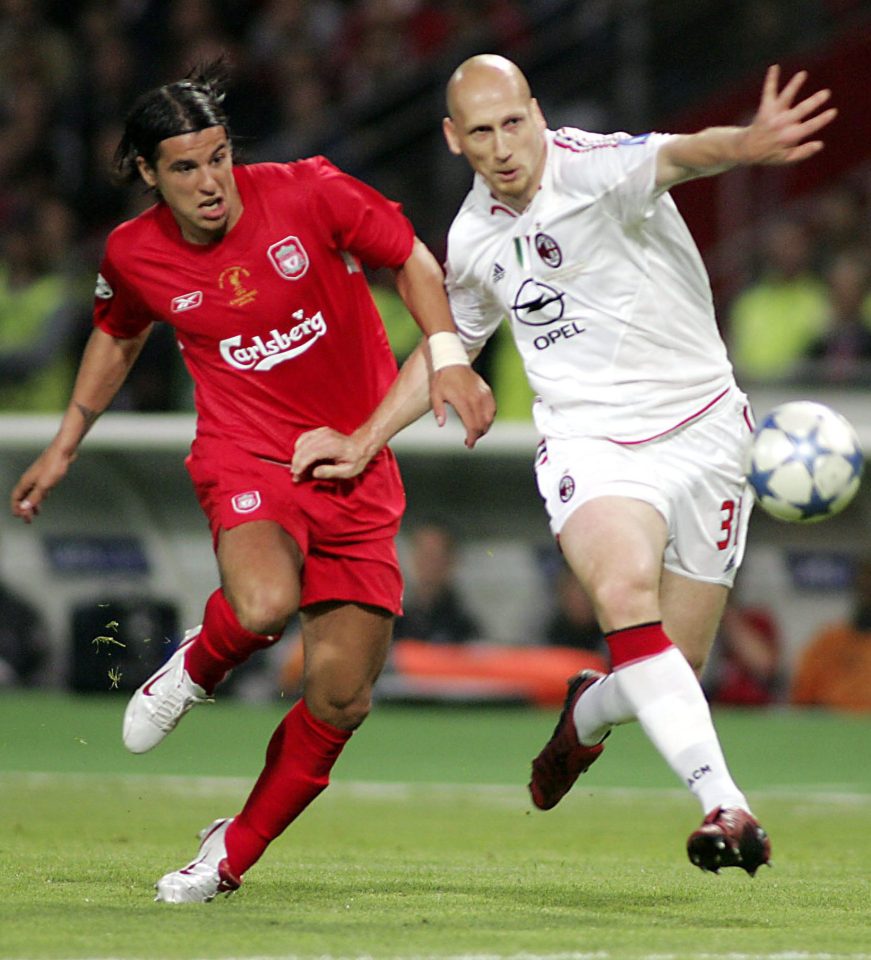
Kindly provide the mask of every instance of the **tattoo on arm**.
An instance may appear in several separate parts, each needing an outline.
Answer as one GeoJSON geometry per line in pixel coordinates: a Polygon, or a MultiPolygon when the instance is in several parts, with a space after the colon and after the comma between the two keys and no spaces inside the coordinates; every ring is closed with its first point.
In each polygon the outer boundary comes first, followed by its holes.
{"type": "Polygon", "coordinates": [[[76,402],[75,405],[83,417],[83,428],[80,435],[79,442],[84,438],[103,411],[95,411],[80,403],[76,402]]]}

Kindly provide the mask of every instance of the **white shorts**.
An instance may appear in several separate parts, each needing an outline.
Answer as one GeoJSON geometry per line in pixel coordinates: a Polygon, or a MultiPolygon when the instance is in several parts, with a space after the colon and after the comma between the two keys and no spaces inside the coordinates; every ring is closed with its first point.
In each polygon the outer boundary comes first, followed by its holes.
{"type": "Polygon", "coordinates": [[[664,568],[693,579],[731,586],[743,556],[753,499],[743,475],[742,460],[753,426],[747,398],[734,388],[708,414],[662,437],[631,446],[600,438],[547,439],[540,444],[535,466],[538,487],[550,517],[551,530],[557,537],[569,516],[582,504],[601,496],[623,496],[650,503],[664,517],[669,531],[664,557],[664,568]]]}

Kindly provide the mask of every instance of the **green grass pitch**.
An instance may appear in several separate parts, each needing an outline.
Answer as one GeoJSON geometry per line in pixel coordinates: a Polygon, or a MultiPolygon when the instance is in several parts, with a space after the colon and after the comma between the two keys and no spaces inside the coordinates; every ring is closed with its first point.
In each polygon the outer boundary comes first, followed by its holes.
{"type": "Polygon", "coordinates": [[[0,958],[440,958],[586,960],[748,960],[871,960],[871,720],[806,713],[720,711],[715,716],[733,771],[772,836],[775,864],[752,880],[738,869],[705,876],[688,863],[683,846],[701,813],[634,725],[615,731],[602,758],[555,811],[533,811],[525,789],[529,761],[549,734],[556,714],[532,709],[378,707],[337,764],[333,786],[273,845],[236,895],[203,906],[153,904],[153,880],[192,857],[196,831],[216,817],[234,813],[260,767],[265,742],[287,705],[250,706],[226,701],[196,710],[158,750],[137,758],[124,753],[119,735],[123,695],[87,698],[5,692],[0,699],[0,958]]]}

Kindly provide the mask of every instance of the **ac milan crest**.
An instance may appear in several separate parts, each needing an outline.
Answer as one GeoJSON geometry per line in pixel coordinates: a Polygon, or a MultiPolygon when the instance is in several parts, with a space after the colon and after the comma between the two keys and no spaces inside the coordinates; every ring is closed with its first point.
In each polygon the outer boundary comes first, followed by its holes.
{"type": "Polygon", "coordinates": [[[572,497],[575,491],[575,482],[571,476],[567,474],[562,476],[559,483],[559,492],[560,500],[565,503],[572,497]]]}
{"type": "Polygon", "coordinates": [[[556,268],[561,265],[563,259],[561,250],[558,244],[551,236],[540,232],[534,238],[535,247],[536,251],[544,263],[551,268],[556,268]]]}

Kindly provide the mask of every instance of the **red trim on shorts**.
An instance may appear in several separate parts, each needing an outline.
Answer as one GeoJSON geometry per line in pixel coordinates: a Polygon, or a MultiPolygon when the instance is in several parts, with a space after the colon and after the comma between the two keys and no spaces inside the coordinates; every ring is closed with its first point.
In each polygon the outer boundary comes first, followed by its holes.
{"type": "Polygon", "coordinates": [[[612,670],[634,662],[648,658],[668,650],[673,644],[663,630],[661,620],[632,626],[612,631],[604,634],[611,654],[612,670]]]}
{"type": "Polygon", "coordinates": [[[608,438],[610,441],[622,446],[631,446],[646,443],[658,439],[671,433],[686,425],[701,416],[709,410],[731,391],[731,387],[727,387],[724,391],[699,410],[683,420],[659,433],[639,440],[625,441],[608,438]]]}

